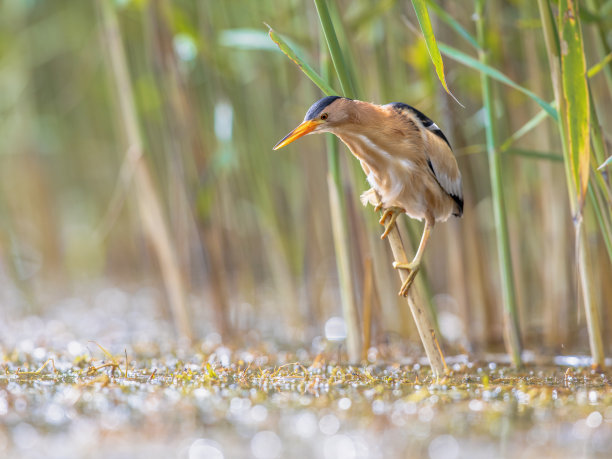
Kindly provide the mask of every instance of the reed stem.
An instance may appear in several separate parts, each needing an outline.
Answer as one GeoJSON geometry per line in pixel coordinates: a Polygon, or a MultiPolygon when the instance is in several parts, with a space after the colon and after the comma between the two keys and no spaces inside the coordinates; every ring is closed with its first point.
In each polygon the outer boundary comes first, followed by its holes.
{"type": "Polygon", "coordinates": [[[367,354],[371,344],[372,318],[372,304],[374,300],[373,262],[371,258],[366,258],[365,261],[364,272],[363,295],[363,321],[362,319],[363,329],[362,358],[363,361],[367,361],[367,354]]]}
{"type": "MultiPolygon", "coordinates": [[[[521,353],[522,347],[515,293],[510,246],[505,206],[500,159],[496,146],[497,142],[496,137],[492,89],[490,79],[486,74],[481,73],[481,81],[485,114],[486,143],[490,175],[494,217],[496,229],[496,238],[500,269],[504,311],[505,339],[507,350],[514,366],[518,367],[522,365],[521,353]]],[[[477,0],[476,6],[478,41],[481,48],[479,52],[479,61],[488,66],[488,56],[486,50],[484,15],[484,0],[477,0]]]]}
{"type": "MultiPolygon", "coordinates": [[[[342,181],[339,159],[338,141],[332,135],[326,135],[326,140],[328,163],[328,188],[332,229],[337,269],[339,278],[342,309],[347,331],[347,352],[350,363],[359,362],[362,357],[362,340],[358,309],[355,294],[350,249],[350,235],[348,227],[346,204],[342,181]]],[[[327,50],[322,43],[321,58],[322,77],[329,82],[330,66],[327,50]]]]}
{"type": "MultiPolygon", "coordinates": [[[[578,191],[573,179],[568,134],[566,125],[568,113],[567,104],[563,92],[561,50],[559,35],[554,20],[549,0],[538,0],[538,4],[545,40],[554,91],[559,112],[558,125],[563,152],[567,186],[575,233],[575,244],[576,268],[578,273],[585,310],[586,314],[590,348],[594,367],[603,369],[605,361],[599,314],[591,296],[591,280],[588,276],[586,235],[583,226],[583,210],[579,204],[578,191]]],[[[593,200],[596,206],[597,202],[593,200]]]]}
{"type": "Polygon", "coordinates": [[[187,308],[187,296],[174,242],[171,238],[167,220],[163,212],[163,207],[154,185],[149,166],[143,153],[143,144],[139,128],[136,108],[118,22],[112,4],[105,0],[98,0],[98,6],[102,16],[104,36],[108,47],[114,81],[120,109],[120,116],[125,129],[128,146],[125,160],[133,164],[135,194],[145,232],[150,241],[158,259],[177,332],[189,341],[193,339],[191,324],[187,308]]]}
{"type": "MultiPolygon", "coordinates": [[[[435,378],[440,377],[447,373],[448,369],[440,346],[436,335],[435,328],[427,311],[422,306],[423,302],[418,298],[417,291],[413,286],[410,290],[406,299],[414,319],[422,343],[431,366],[432,372],[435,378]]],[[[397,225],[394,223],[392,228],[387,237],[395,262],[405,264],[410,261],[406,254],[397,225]]],[[[409,273],[405,270],[399,269],[397,270],[402,283],[406,280],[409,273]]]]}
{"type": "Polygon", "coordinates": [[[346,62],[342,53],[329,11],[326,4],[326,0],[314,0],[314,1],[330,53],[344,96],[353,99],[357,97],[348,71],[347,70],[346,62]]]}

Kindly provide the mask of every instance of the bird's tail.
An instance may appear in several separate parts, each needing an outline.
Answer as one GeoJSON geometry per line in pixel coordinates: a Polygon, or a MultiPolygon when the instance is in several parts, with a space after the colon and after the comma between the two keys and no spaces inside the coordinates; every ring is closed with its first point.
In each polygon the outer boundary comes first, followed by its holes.
{"type": "Polygon", "coordinates": [[[452,195],[450,195],[455,202],[455,209],[453,213],[453,216],[458,217],[462,217],[463,213],[463,201],[462,197],[460,197],[450,194],[452,195]]]}

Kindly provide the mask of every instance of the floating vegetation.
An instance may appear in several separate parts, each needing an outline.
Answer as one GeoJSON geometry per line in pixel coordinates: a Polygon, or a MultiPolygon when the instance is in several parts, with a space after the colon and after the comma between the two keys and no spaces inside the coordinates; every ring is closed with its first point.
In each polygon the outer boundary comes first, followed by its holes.
{"type": "Polygon", "coordinates": [[[40,457],[42,449],[52,457],[119,456],[148,453],[154,457],[247,457],[266,458],[307,456],[328,457],[403,457],[407,453],[435,458],[498,456],[507,454],[561,456],[578,454],[605,455],[612,445],[612,389],[608,375],[583,367],[549,365],[528,367],[522,372],[501,364],[468,361],[465,355],[449,359],[450,376],[433,380],[429,367],[418,364],[386,364],[378,360],[362,366],[337,365],[332,355],[320,354],[297,362],[297,354],[268,354],[251,350],[232,350],[223,346],[180,358],[175,354],[113,356],[91,344],[92,352],[74,357],[70,353],[36,349],[36,356],[15,350],[6,354],[0,380],[0,452],[3,456],[40,457]]]}

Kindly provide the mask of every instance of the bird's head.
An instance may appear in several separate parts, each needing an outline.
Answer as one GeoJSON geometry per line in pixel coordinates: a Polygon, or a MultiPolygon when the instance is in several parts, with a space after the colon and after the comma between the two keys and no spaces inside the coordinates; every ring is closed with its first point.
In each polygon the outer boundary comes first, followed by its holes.
{"type": "Polygon", "coordinates": [[[334,128],[345,122],[349,116],[349,112],[348,107],[352,101],[346,98],[335,96],[328,96],[319,100],[312,105],[307,112],[303,122],[276,144],[273,149],[276,150],[281,148],[301,137],[311,133],[332,132],[334,128]]]}

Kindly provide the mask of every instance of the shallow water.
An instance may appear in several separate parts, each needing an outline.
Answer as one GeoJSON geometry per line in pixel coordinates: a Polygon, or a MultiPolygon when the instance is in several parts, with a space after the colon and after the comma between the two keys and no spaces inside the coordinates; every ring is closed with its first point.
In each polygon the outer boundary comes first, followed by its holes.
{"type": "Polygon", "coordinates": [[[72,357],[69,352],[54,355],[55,373],[50,363],[37,374],[28,357],[16,352],[8,356],[0,380],[0,452],[7,457],[176,457],[194,458],[367,457],[429,457],[433,458],[514,456],[529,457],[561,457],[606,456],[612,447],[612,393],[607,375],[580,368],[553,366],[531,368],[521,373],[496,364],[454,363],[449,377],[435,382],[426,367],[377,364],[357,367],[341,366],[326,362],[322,354],[313,363],[274,365],[275,356],[220,348],[208,354],[197,352],[186,361],[171,355],[130,356],[126,377],[125,357],[103,355],[99,360],[85,355],[72,357]]]}
{"type": "Polygon", "coordinates": [[[309,346],[281,345],[275,339],[263,339],[251,331],[242,338],[251,344],[236,348],[222,342],[219,335],[209,330],[204,341],[192,347],[177,344],[168,321],[163,320],[150,292],[130,296],[116,289],[106,289],[90,302],[80,299],[64,300],[40,315],[22,316],[8,309],[0,322],[0,457],[38,458],[124,457],[237,458],[267,459],[293,457],[349,458],[570,457],[607,457],[612,449],[612,393],[608,373],[596,373],[589,368],[589,359],[577,355],[544,359],[536,353],[526,353],[527,368],[520,372],[509,368],[506,356],[492,355],[476,363],[463,354],[446,358],[452,374],[442,380],[433,380],[423,359],[414,358],[421,350],[372,348],[368,354],[369,363],[361,366],[338,365],[338,346],[319,337],[309,346]]]}

